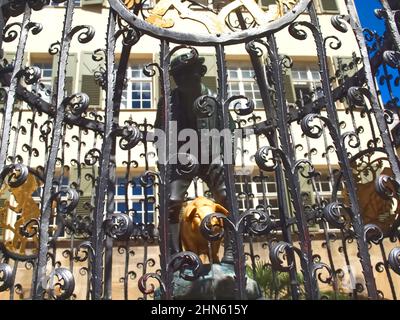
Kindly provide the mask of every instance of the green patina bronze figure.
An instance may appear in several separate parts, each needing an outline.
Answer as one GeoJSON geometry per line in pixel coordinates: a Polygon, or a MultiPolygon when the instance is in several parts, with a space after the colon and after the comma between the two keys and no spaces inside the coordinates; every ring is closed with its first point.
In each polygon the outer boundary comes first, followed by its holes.
{"type": "MultiPolygon", "coordinates": [[[[191,129],[196,131],[199,137],[201,136],[201,129],[211,129],[223,130],[222,120],[219,117],[217,110],[217,104],[215,101],[214,111],[206,116],[200,115],[196,109],[199,97],[206,96],[211,97],[215,94],[201,82],[207,71],[207,67],[204,64],[205,59],[191,52],[177,56],[171,61],[170,74],[173,78],[177,87],[171,91],[171,106],[170,121],[175,121],[177,127],[178,133],[185,129],[191,129]]],[[[170,178],[170,194],[168,210],[170,225],[170,240],[171,255],[180,251],[179,228],[179,218],[183,203],[185,199],[185,195],[193,179],[193,176],[182,176],[176,173],[174,165],[171,165],[170,178]]],[[[207,161],[199,161],[199,168],[196,175],[206,183],[216,202],[226,208],[229,208],[227,201],[227,197],[223,166],[221,162],[216,163],[213,158],[215,155],[215,150],[210,150],[212,144],[205,147],[201,144],[199,138],[199,154],[195,157],[203,160],[202,155],[206,154],[207,161]]],[[[228,232],[225,232],[224,243],[224,255],[221,262],[226,263],[233,263],[233,256],[231,240],[228,232]]],[[[163,130],[163,116],[164,108],[162,103],[159,103],[155,124],[155,128],[163,130]]],[[[230,130],[233,131],[235,127],[232,117],[230,120],[230,130]]],[[[185,142],[178,142],[178,150],[185,142]]],[[[208,103],[212,103],[212,99],[209,99],[208,103]]]]}

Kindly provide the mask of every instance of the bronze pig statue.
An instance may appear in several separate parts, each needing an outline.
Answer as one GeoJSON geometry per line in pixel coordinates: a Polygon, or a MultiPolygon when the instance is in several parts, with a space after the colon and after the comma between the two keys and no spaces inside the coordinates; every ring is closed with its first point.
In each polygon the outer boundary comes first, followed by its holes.
{"type": "MultiPolygon", "coordinates": [[[[182,248],[185,251],[190,251],[198,255],[203,263],[209,263],[211,260],[214,264],[220,262],[218,254],[220,246],[221,240],[213,241],[211,243],[211,258],[207,241],[203,236],[200,230],[202,220],[208,215],[215,213],[220,213],[228,215],[228,211],[222,206],[204,197],[197,197],[196,199],[188,203],[183,209],[180,228],[180,236],[182,248]]],[[[214,231],[219,232],[219,228],[223,227],[221,219],[214,218],[210,221],[214,231]]]]}

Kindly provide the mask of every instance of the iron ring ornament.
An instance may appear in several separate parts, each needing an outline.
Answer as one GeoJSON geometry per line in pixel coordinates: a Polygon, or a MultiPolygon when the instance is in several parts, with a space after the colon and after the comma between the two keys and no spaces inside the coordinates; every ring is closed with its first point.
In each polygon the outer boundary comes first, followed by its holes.
{"type": "MultiPolygon", "coordinates": [[[[275,10],[271,5],[265,11],[252,0],[234,0],[225,5],[217,12],[211,8],[204,13],[191,9],[196,7],[206,8],[194,1],[164,0],[158,2],[153,9],[149,10],[150,16],[143,18],[132,12],[132,1],[126,1],[126,3],[130,3],[129,8],[120,0],[110,0],[109,3],[111,8],[126,22],[144,33],[159,39],[165,39],[175,43],[205,46],[203,45],[234,44],[241,43],[265,36],[267,34],[279,31],[294,21],[299,15],[305,11],[311,0],[276,0],[275,10]],[[179,32],[174,29],[175,20],[167,16],[169,12],[179,13],[178,20],[188,19],[196,21],[199,25],[203,25],[205,32],[198,33],[188,32],[179,32]],[[247,28],[241,29],[234,29],[229,20],[232,13],[236,14],[238,12],[243,13],[245,22],[250,19],[252,23],[246,23],[247,28]]],[[[135,0],[134,5],[138,5],[135,0]]],[[[193,30],[202,28],[194,28],[193,30]]]]}

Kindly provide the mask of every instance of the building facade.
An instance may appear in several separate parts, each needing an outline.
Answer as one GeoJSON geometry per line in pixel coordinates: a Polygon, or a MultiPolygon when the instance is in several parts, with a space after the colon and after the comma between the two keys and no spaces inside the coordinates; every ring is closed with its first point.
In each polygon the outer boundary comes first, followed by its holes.
{"type": "MultiPolygon", "coordinates": [[[[372,222],[384,230],[397,216],[397,197],[383,201],[374,188],[376,177],[391,169],[390,159],[381,152],[383,141],[370,103],[359,104],[357,98],[343,92],[349,89],[349,81],[361,81],[366,67],[354,32],[338,33],[333,22],[334,17],[348,14],[349,8],[343,0],[314,0],[311,11],[315,9],[325,45],[327,70],[323,69],[315,39],[310,35],[304,40],[295,39],[292,28],[285,27],[274,33],[283,71],[281,78],[287,106],[286,127],[288,140],[293,148],[293,161],[306,159],[318,173],[310,175],[308,166],[296,173],[300,188],[297,192],[313,249],[313,259],[326,263],[332,270],[319,281],[320,296],[355,298],[370,295],[357,254],[359,249],[357,234],[332,218],[324,218],[323,212],[331,202],[349,205],[348,185],[340,179],[341,161],[335,151],[338,147],[328,125],[319,119],[310,119],[319,133],[306,134],[302,117],[320,106],[320,116],[331,118],[324,106],[329,102],[323,99],[325,73],[328,72],[337,120],[337,127],[347,148],[347,155],[358,188],[357,195],[365,225],[372,222]]],[[[77,36],[71,39],[65,71],[64,97],[86,92],[90,102],[83,113],[85,121],[76,120],[72,102],[61,126],[53,183],[59,198],[51,208],[49,235],[56,240],[50,243],[47,274],[61,266],[71,271],[75,284],[70,297],[78,299],[92,298],[94,288],[91,255],[87,242],[93,241],[96,219],[93,213],[97,208],[97,187],[101,182],[101,154],[104,147],[107,114],[107,50],[110,4],[101,0],[74,0],[73,26],[91,26],[95,32],[90,42],[79,42],[77,36]],[[72,211],[60,217],[62,210],[75,201],[71,189],[79,196],[72,211]]],[[[128,215],[133,224],[129,239],[113,239],[107,235],[104,241],[105,260],[112,262],[113,267],[102,270],[104,276],[103,297],[117,299],[152,299],[154,295],[141,288],[142,276],[160,269],[159,229],[162,204],[159,197],[163,183],[150,174],[158,171],[156,145],[146,135],[152,132],[158,105],[164,89],[159,74],[149,77],[149,71],[154,64],[160,64],[160,40],[144,33],[131,49],[125,75],[118,118],[112,124],[121,128],[122,133],[116,139],[110,162],[113,169],[108,178],[115,182],[113,192],[107,191],[103,206],[105,217],[110,213],[128,215]],[[132,125],[141,130],[142,138],[133,149],[129,145],[132,125]]],[[[239,216],[252,209],[265,211],[275,227],[272,231],[256,235],[244,232],[244,250],[247,275],[256,279],[259,265],[274,266],[270,258],[271,245],[285,238],[282,228],[282,211],[287,211],[288,225],[294,245],[301,247],[301,232],[296,222],[296,206],[291,198],[290,183],[283,178],[286,199],[280,198],[282,187],[278,182],[276,170],[261,170],[257,163],[256,154],[260,148],[269,144],[267,125],[279,126],[279,116],[270,122],[251,56],[244,43],[224,45],[227,96],[243,96],[254,102],[254,111],[242,116],[233,102],[229,108],[237,128],[246,128],[254,133],[237,140],[233,178],[239,216]]],[[[24,85],[25,89],[40,97],[50,107],[47,111],[31,105],[19,95],[13,105],[7,163],[22,163],[46,176],[46,164],[51,155],[56,116],[57,94],[54,90],[60,87],[60,36],[63,32],[68,3],[55,1],[32,13],[30,21],[42,23],[43,31],[34,36],[29,36],[24,45],[22,66],[36,66],[40,72],[40,82],[24,85]]],[[[33,297],[37,264],[35,255],[39,249],[39,241],[34,236],[15,244],[17,225],[22,216],[6,205],[18,206],[18,192],[5,186],[1,195],[4,212],[1,233],[3,246],[17,257],[13,260],[5,254],[3,258],[13,269],[14,280],[9,288],[0,293],[1,299],[29,299],[33,297]]],[[[377,244],[369,243],[371,263],[379,294],[389,299],[396,299],[398,275],[389,267],[386,256],[397,245],[393,238],[385,237],[377,244]]],[[[213,46],[195,46],[208,68],[202,82],[217,95],[219,90],[218,57],[213,46]]],[[[14,62],[20,48],[19,37],[3,44],[5,65],[14,62]]],[[[210,196],[207,184],[195,178],[188,191],[187,197],[210,196]]],[[[197,1],[193,12],[218,10],[225,5],[225,1],[197,1]]],[[[115,47],[115,73],[124,58],[125,35],[121,32],[115,47]]],[[[31,198],[41,207],[45,182],[38,174],[31,198]]],[[[175,20],[174,30],[190,33],[196,26],[190,18],[175,20]]],[[[256,4],[268,13],[279,9],[280,1],[261,0],[256,4]]],[[[266,72],[275,63],[266,50],[261,50],[259,57],[266,72]]],[[[140,9],[144,16],[149,16],[157,4],[157,0],[146,0],[140,9]]],[[[59,286],[54,292],[49,284],[44,297],[53,298],[69,290],[59,286]]],[[[312,17],[305,11],[295,20],[313,24],[312,17]]],[[[389,129],[397,124],[397,115],[392,113],[387,125],[389,129]]],[[[283,298],[290,290],[288,284],[274,298],[283,298]]],[[[25,21],[22,15],[10,18],[8,24],[25,21]]],[[[122,31],[126,23],[121,20],[117,24],[122,31]]],[[[297,269],[303,264],[297,256],[297,269]]],[[[178,44],[170,43],[172,49],[178,44]]],[[[269,161],[275,162],[274,155],[269,161]]]]}

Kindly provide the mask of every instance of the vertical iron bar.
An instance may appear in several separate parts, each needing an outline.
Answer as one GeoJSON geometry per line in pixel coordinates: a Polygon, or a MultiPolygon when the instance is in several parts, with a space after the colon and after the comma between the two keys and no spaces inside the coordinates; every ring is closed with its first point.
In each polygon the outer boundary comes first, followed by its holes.
{"type": "Polygon", "coordinates": [[[67,2],[61,43],[60,56],[58,63],[56,90],[57,94],[55,98],[56,112],[52,134],[51,144],[45,168],[45,181],[43,189],[43,195],[41,201],[41,213],[39,239],[39,245],[38,258],[33,296],[34,300],[42,299],[47,284],[46,273],[49,233],[49,225],[52,206],[53,181],[61,137],[64,115],[64,107],[63,102],[65,94],[65,83],[68,54],[71,40],[70,35],[72,24],[74,9],[74,4],[71,0],[67,2]]]}
{"type": "MultiPolygon", "coordinates": [[[[385,23],[386,25],[386,29],[390,32],[393,39],[393,43],[397,51],[400,52],[400,36],[399,31],[396,25],[396,17],[388,3],[387,0],[380,0],[381,3],[386,15],[385,23]]],[[[354,18],[358,20],[358,16],[354,16],[354,18]]]]}
{"type": "MultiPolygon", "coordinates": [[[[289,172],[289,167],[285,172],[286,179],[290,193],[296,219],[296,223],[297,227],[302,256],[300,260],[304,277],[305,288],[308,298],[314,300],[319,299],[319,294],[318,285],[313,268],[314,265],[312,252],[311,241],[300,193],[299,175],[289,172]]],[[[279,138],[282,150],[286,156],[291,168],[294,168],[294,161],[295,157],[292,143],[287,130],[288,126],[288,116],[287,107],[283,85],[282,68],[279,60],[278,49],[274,35],[268,35],[268,41],[272,54],[271,61],[272,69],[277,97],[277,118],[279,138]]]]}
{"type": "Polygon", "coordinates": [[[102,290],[103,284],[103,265],[104,243],[105,239],[103,227],[102,226],[104,218],[105,204],[105,198],[107,190],[111,163],[111,153],[113,141],[113,132],[114,120],[113,105],[115,74],[114,70],[115,62],[115,54],[114,56],[115,46],[116,14],[113,10],[110,10],[108,24],[106,40],[106,70],[107,74],[106,89],[105,125],[98,179],[98,183],[96,187],[95,195],[94,218],[91,244],[92,243],[94,255],[92,263],[92,300],[100,300],[103,294],[102,290]]]}
{"type": "Polygon", "coordinates": [[[14,69],[11,77],[10,86],[7,93],[7,96],[4,108],[4,113],[2,126],[2,134],[0,150],[0,174],[3,170],[7,160],[7,156],[10,140],[10,134],[12,123],[12,119],[13,111],[15,100],[16,90],[18,83],[18,75],[21,71],[26,44],[28,36],[28,31],[29,31],[27,27],[30,22],[31,14],[31,10],[28,5],[26,2],[25,8],[19,41],[15,57],[14,69]]]}
{"type": "Polygon", "coordinates": [[[377,86],[373,76],[369,59],[368,52],[357,11],[356,11],[353,0],[346,0],[346,3],[350,17],[350,23],[359,46],[363,62],[367,86],[370,93],[370,99],[372,110],[375,115],[376,121],[386,153],[395,177],[397,184],[400,185],[400,167],[399,160],[394,150],[387,122],[386,122],[384,110],[381,108],[377,92],[377,86]]]}
{"type": "MultiPolygon", "coordinates": [[[[269,86],[267,78],[256,52],[251,50],[247,50],[249,54],[255,73],[256,79],[260,92],[266,116],[267,123],[274,123],[276,115],[274,103],[271,98],[271,92],[272,88],[269,86]]],[[[285,183],[285,179],[281,163],[278,163],[277,167],[275,170],[275,175],[277,187],[278,207],[280,208],[279,212],[279,216],[283,238],[284,241],[290,244],[293,244],[290,230],[290,226],[287,222],[288,218],[288,206],[287,201],[288,197],[285,183]]],[[[289,265],[293,264],[294,267],[289,270],[290,284],[292,297],[295,301],[299,299],[299,291],[294,253],[290,252],[287,257],[289,265]]],[[[267,137],[269,142],[272,147],[277,147],[278,145],[277,137],[274,130],[267,137]]],[[[263,193],[265,193],[264,188],[265,190],[264,182],[262,182],[263,188],[263,193]]],[[[257,151],[259,148],[259,142],[257,138],[257,151]]],[[[263,173],[261,170],[260,174],[262,177],[263,173]]]]}
{"type": "MultiPolygon", "coordinates": [[[[114,124],[118,124],[119,122],[120,109],[121,99],[123,91],[126,72],[128,65],[132,45],[123,44],[122,52],[116,76],[116,80],[113,101],[114,108],[113,120],[114,124]]],[[[113,136],[110,158],[109,176],[107,194],[107,217],[114,213],[115,207],[116,162],[116,136],[113,136]]],[[[113,243],[113,239],[106,235],[105,255],[104,298],[111,300],[112,298],[112,265],[113,243]]]]}
{"type": "MultiPolygon", "coordinates": [[[[230,233],[230,239],[233,240],[234,266],[236,277],[236,298],[240,300],[246,299],[246,285],[245,260],[242,233],[241,235],[240,229],[235,232],[234,230],[225,230],[226,233],[230,233]]],[[[220,104],[219,116],[223,122],[223,129],[229,128],[229,104],[224,103],[227,99],[227,74],[224,47],[221,45],[217,45],[216,48],[217,68],[218,74],[218,97],[220,104]]],[[[227,189],[227,202],[229,207],[228,210],[230,213],[228,217],[235,225],[239,217],[238,205],[235,192],[233,155],[231,159],[223,159],[225,185],[227,189]]],[[[223,153],[226,148],[230,148],[233,146],[224,144],[222,150],[223,153]]]]}
{"type": "Polygon", "coordinates": [[[173,292],[172,283],[172,275],[168,268],[168,264],[170,260],[170,255],[169,244],[170,234],[168,210],[168,201],[170,196],[169,181],[170,177],[169,154],[171,148],[170,133],[171,105],[170,78],[169,76],[170,54],[169,42],[162,40],[160,54],[161,82],[163,105],[163,123],[162,125],[165,131],[166,138],[165,145],[165,154],[163,154],[163,163],[160,164],[160,199],[159,203],[160,213],[159,223],[160,235],[160,263],[162,280],[166,289],[163,295],[163,299],[170,300],[172,299],[173,292]]]}
{"type": "Polygon", "coordinates": [[[314,4],[310,2],[309,10],[310,20],[315,29],[313,32],[314,39],[317,49],[320,68],[321,79],[323,90],[326,100],[327,113],[332,125],[330,129],[330,134],[334,143],[339,163],[343,172],[344,181],[348,189],[353,217],[353,227],[356,234],[360,260],[362,267],[369,296],[374,299],[378,299],[377,291],[367,244],[364,238],[364,226],[362,220],[356,191],[357,187],[353,177],[351,166],[348,158],[345,144],[340,135],[339,128],[339,122],[334,101],[332,95],[329,74],[329,70],[324,41],[321,31],[316,10],[314,4]]]}

